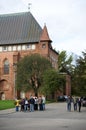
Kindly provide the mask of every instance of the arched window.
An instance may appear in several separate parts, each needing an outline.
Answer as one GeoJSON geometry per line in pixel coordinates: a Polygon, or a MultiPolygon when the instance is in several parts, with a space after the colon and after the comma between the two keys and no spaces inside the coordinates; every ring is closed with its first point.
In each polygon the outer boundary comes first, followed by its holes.
{"type": "Polygon", "coordinates": [[[4,62],[4,74],[9,74],[9,61],[6,59],[4,62]]]}

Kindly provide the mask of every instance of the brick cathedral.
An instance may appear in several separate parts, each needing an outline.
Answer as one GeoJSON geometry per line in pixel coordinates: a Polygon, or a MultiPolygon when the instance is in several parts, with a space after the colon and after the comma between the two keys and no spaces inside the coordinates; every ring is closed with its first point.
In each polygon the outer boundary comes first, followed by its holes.
{"type": "MultiPolygon", "coordinates": [[[[1,100],[10,99],[14,99],[15,97],[15,87],[16,69],[16,65],[20,58],[24,57],[25,55],[38,54],[42,55],[42,56],[46,57],[51,61],[52,65],[55,69],[58,69],[58,63],[57,65],[58,58],[58,54],[53,48],[51,42],[52,44],[52,40],[50,39],[46,25],[44,25],[43,30],[41,27],[33,16],[30,12],[24,12],[20,13],[8,14],[0,15],[0,98],[1,100]]],[[[70,81],[69,79],[67,83],[66,81],[66,93],[67,95],[70,94],[70,81]]],[[[25,93],[22,93],[22,97],[24,94],[25,93]]]]}

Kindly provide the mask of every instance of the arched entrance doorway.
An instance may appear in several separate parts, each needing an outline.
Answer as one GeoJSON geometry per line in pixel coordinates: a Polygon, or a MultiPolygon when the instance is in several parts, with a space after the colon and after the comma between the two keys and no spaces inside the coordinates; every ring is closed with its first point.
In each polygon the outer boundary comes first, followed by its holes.
{"type": "Polygon", "coordinates": [[[0,100],[5,100],[5,93],[4,92],[0,92],[0,100]]]}
{"type": "Polygon", "coordinates": [[[6,98],[6,93],[8,92],[9,88],[9,86],[7,80],[3,79],[4,80],[0,80],[0,100],[5,100],[6,98]]]}

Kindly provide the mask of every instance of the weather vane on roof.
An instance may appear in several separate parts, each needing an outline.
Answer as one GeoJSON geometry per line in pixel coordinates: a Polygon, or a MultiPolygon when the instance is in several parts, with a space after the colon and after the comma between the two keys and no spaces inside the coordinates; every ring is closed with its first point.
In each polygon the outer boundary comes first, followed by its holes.
{"type": "Polygon", "coordinates": [[[33,4],[29,3],[28,3],[28,9],[30,12],[30,6],[33,4]]]}

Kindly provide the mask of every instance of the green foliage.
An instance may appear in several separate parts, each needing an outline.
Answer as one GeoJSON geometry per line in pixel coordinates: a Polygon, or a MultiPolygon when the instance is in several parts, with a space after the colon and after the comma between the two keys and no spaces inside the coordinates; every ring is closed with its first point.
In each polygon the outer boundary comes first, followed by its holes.
{"type": "Polygon", "coordinates": [[[65,78],[61,75],[60,75],[55,71],[57,70],[52,69],[50,70],[48,70],[44,73],[43,78],[43,85],[41,89],[42,93],[43,91],[45,95],[46,93],[46,95],[54,93],[55,91],[62,90],[65,82],[65,78]]]}
{"type": "Polygon", "coordinates": [[[68,56],[67,55],[66,51],[61,51],[60,53],[59,51],[58,64],[58,68],[59,72],[64,72],[71,73],[72,72],[73,64],[72,66],[73,56],[72,55],[68,56]]]}
{"type": "Polygon", "coordinates": [[[73,77],[72,80],[72,93],[75,94],[73,93],[77,94],[75,95],[86,96],[86,51],[84,52],[82,52],[82,56],[79,57],[76,62],[76,65],[73,76],[71,77],[73,77]]]}
{"type": "Polygon", "coordinates": [[[30,56],[26,56],[20,60],[17,66],[17,76],[16,83],[17,89],[25,91],[27,91],[31,89],[33,89],[35,93],[38,93],[38,90],[42,84],[42,76],[45,71],[51,68],[52,68],[51,65],[51,63],[45,58],[37,54],[34,54],[30,56]]]}
{"type": "Polygon", "coordinates": [[[0,100],[0,110],[8,109],[13,108],[15,107],[14,102],[14,100],[0,100]]]}

